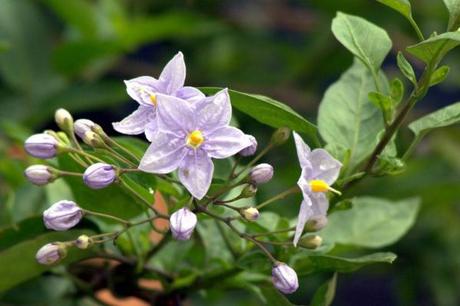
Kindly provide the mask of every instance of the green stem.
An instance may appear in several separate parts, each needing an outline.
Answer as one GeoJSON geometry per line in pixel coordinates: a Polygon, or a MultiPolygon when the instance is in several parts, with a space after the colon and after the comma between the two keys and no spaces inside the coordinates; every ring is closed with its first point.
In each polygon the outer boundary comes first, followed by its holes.
{"type": "Polygon", "coordinates": [[[135,162],[139,164],[140,161],[136,155],[135,155],[130,151],[111,138],[109,137],[108,137],[104,139],[109,145],[111,145],[115,146],[121,150],[125,153],[129,155],[135,162]]]}
{"type": "Polygon", "coordinates": [[[290,227],[290,228],[274,231],[269,232],[261,233],[252,234],[251,236],[254,238],[261,236],[269,236],[275,234],[284,233],[292,231],[295,231],[296,227],[290,227]]]}
{"type": "Polygon", "coordinates": [[[124,157],[108,145],[104,143],[104,146],[105,148],[111,155],[112,156],[118,160],[130,166],[131,167],[136,167],[136,164],[135,164],[129,160],[124,157]]]}
{"type": "Polygon", "coordinates": [[[421,41],[425,40],[424,36],[414,19],[411,17],[410,16],[409,21],[411,25],[415,31],[420,41],[421,41]]]}
{"type": "Polygon", "coordinates": [[[300,188],[297,186],[295,186],[291,188],[269,199],[256,206],[257,209],[260,209],[278,200],[282,199],[291,194],[301,192],[300,188]]]}
{"type": "Polygon", "coordinates": [[[68,150],[73,153],[84,156],[91,160],[95,160],[102,163],[106,163],[105,161],[84,151],[80,151],[76,149],[72,148],[69,148],[68,150]]]}
{"type": "Polygon", "coordinates": [[[404,154],[402,158],[403,161],[406,161],[411,155],[415,149],[418,144],[422,139],[425,135],[425,133],[420,133],[415,137],[408,148],[404,154]]]}
{"type": "Polygon", "coordinates": [[[269,143],[263,150],[246,165],[241,171],[234,175],[235,178],[239,177],[239,176],[245,172],[257,162],[267,153],[275,146],[271,143],[269,143]]]}
{"type": "Polygon", "coordinates": [[[129,221],[119,218],[118,217],[103,213],[91,211],[89,210],[83,209],[83,212],[86,214],[97,216],[114,220],[123,224],[126,226],[130,226],[131,224],[129,221]]]}

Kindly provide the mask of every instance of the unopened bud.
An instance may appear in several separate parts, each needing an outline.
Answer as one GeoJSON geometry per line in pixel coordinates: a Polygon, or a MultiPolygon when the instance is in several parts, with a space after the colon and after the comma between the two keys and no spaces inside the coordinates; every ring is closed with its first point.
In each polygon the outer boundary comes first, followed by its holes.
{"type": "Polygon", "coordinates": [[[321,215],[318,215],[311,217],[305,226],[305,230],[309,232],[315,232],[320,230],[326,226],[328,222],[328,220],[326,216],[321,215]]]}
{"type": "Polygon", "coordinates": [[[82,249],[87,249],[92,243],[92,239],[86,235],[80,235],[75,241],[74,243],[77,248],[82,249]]]}
{"type": "Polygon", "coordinates": [[[62,200],[55,203],[51,207],[44,211],[43,216],[44,223],[47,229],[52,229],[58,231],[64,231],[69,229],[73,227],[78,224],[83,216],[83,211],[75,202],[66,200],[62,200]]]}
{"type": "Polygon", "coordinates": [[[95,163],[86,169],[83,175],[83,180],[85,184],[89,187],[93,189],[101,189],[106,187],[113,183],[117,176],[115,168],[111,165],[103,163],[95,163]]]}
{"type": "Polygon", "coordinates": [[[250,172],[250,181],[255,185],[259,185],[267,182],[271,180],[273,176],[274,171],[272,166],[271,165],[266,163],[262,163],[252,168],[250,172]]]}
{"type": "Polygon", "coordinates": [[[291,294],[297,290],[299,286],[298,282],[298,278],[296,272],[290,267],[287,264],[279,262],[273,267],[272,272],[272,280],[273,284],[277,289],[283,293],[287,294],[291,294]]]}
{"type": "Polygon", "coordinates": [[[36,260],[41,264],[46,265],[50,265],[56,263],[62,259],[67,255],[67,251],[66,244],[64,243],[58,242],[54,242],[45,245],[40,248],[36,254],[36,260]]]}
{"type": "Polygon", "coordinates": [[[322,242],[322,238],[320,236],[316,235],[308,235],[310,236],[303,237],[298,243],[299,246],[304,248],[311,249],[315,249],[321,246],[322,242]]]}
{"type": "Polygon", "coordinates": [[[254,221],[258,219],[260,215],[260,214],[257,208],[253,207],[248,207],[250,208],[242,209],[241,212],[242,216],[247,220],[250,221],[254,221]]]}
{"type": "Polygon", "coordinates": [[[249,198],[255,196],[257,192],[257,188],[256,186],[252,184],[247,184],[241,192],[239,196],[239,198],[249,198]]]}
{"type": "Polygon", "coordinates": [[[284,127],[276,130],[273,134],[271,138],[271,143],[276,146],[281,145],[286,142],[289,138],[290,134],[290,129],[285,127],[284,127]]]}
{"type": "Polygon", "coordinates": [[[58,176],[57,171],[56,171],[52,168],[45,165],[32,165],[27,168],[24,172],[24,174],[29,181],[34,184],[40,186],[45,185],[55,180],[58,176]]]}
{"type": "Polygon", "coordinates": [[[64,131],[69,133],[73,133],[73,119],[70,113],[66,110],[62,108],[59,108],[55,113],[55,121],[58,126],[64,131]]]}
{"type": "Polygon", "coordinates": [[[250,156],[254,155],[257,149],[258,144],[256,138],[251,135],[244,135],[248,138],[251,145],[245,148],[238,153],[242,156],[250,156]]]}
{"type": "Polygon", "coordinates": [[[178,240],[189,240],[196,226],[197,222],[197,218],[195,214],[187,208],[182,208],[177,211],[170,216],[170,226],[173,237],[178,240]]]}
{"type": "Polygon", "coordinates": [[[82,139],[84,143],[95,148],[104,148],[105,146],[104,142],[101,137],[94,132],[92,131],[87,131],[82,139]]]}
{"type": "Polygon", "coordinates": [[[75,134],[81,138],[83,140],[87,131],[92,131],[92,127],[96,124],[92,121],[87,119],[77,119],[74,124],[74,128],[75,134]]]}

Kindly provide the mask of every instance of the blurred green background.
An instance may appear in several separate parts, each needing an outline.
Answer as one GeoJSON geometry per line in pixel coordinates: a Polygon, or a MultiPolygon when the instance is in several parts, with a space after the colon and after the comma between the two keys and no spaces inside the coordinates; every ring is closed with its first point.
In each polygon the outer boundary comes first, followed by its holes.
{"type": "MultiPolygon", "coordinates": [[[[157,76],[166,62],[180,49],[184,54],[187,66],[187,84],[195,86],[218,86],[270,96],[289,105],[315,123],[318,105],[326,88],[351,64],[352,56],[335,40],[330,31],[330,24],[337,11],[361,16],[387,29],[395,45],[383,68],[391,77],[398,74],[394,58],[398,51],[415,42],[415,36],[404,18],[373,0],[299,0],[295,1],[259,0],[161,0],[0,0],[0,227],[4,227],[30,216],[40,214],[42,210],[59,197],[59,190],[32,186],[23,179],[23,169],[33,162],[22,150],[22,141],[32,133],[55,127],[52,118],[56,108],[63,107],[72,112],[76,118],[89,118],[99,123],[112,134],[111,122],[120,120],[137,106],[126,94],[122,80],[142,75],[157,76]]],[[[334,306],[381,305],[460,305],[460,148],[460,127],[456,126],[433,133],[422,142],[404,174],[386,179],[369,179],[355,187],[353,194],[375,195],[396,199],[418,195],[422,196],[422,207],[416,225],[400,242],[388,248],[400,256],[393,265],[372,266],[353,274],[340,276],[334,306]]],[[[447,81],[432,90],[414,111],[412,118],[460,100],[460,65],[458,53],[452,52],[446,61],[452,68],[447,81]]],[[[38,295],[42,298],[36,305],[51,305],[56,293],[45,286],[54,286],[52,280],[40,278],[27,283],[0,296],[0,305],[32,305],[38,295]]],[[[298,174],[286,155],[295,155],[293,147],[284,147],[266,157],[275,167],[276,179],[260,191],[261,198],[274,194],[292,185],[298,174]]],[[[444,31],[447,23],[447,13],[441,0],[411,1],[415,17],[425,34],[444,31]]],[[[237,112],[236,116],[243,130],[256,136],[261,144],[267,141],[272,130],[237,112]]],[[[302,293],[295,298],[299,304],[308,301],[313,291],[329,275],[314,275],[301,281],[302,293]]],[[[215,300],[210,305],[244,305],[245,294],[216,292],[215,300]]],[[[403,130],[398,141],[400,152],[406,148],[412,137],[409,131],[403,130]]],[[[295,216],[298,204],[293,200],[291,205],[272,207],[295,216]]],[[[421,64],[412,61],[416,68],[421,64]]]]}

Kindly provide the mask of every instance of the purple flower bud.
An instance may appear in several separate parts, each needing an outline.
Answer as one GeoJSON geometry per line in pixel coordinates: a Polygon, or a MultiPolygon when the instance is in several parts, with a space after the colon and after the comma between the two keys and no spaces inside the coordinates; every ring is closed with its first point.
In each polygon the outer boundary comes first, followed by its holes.
{"type": "Polygon", "coordinates": [[[66,200],[62,200],[54,204],[43,213],[43,217],[46,228],[51,229],[58,231],[64,231],[73,227],[80,221],[83,216],[83,211],[75,202],[66,200]]]}
{"type": "Polygon", "coordinates": [[[260,215],[260,214],[257,208],[253,207],[248,207],[250,208],[243,209],[241,212],[244,218],[249,221],[254,221],[258,219],[260,215]]]}
{"type": "Polygon", "coordinates": [[[83,180],[85,184],[89,187],[93,189],[101,189],[106,187],[111,184],[115,180],[116,176],[116,171],[113,166],[108,164],[102,163],[95,163],[86,169],[83,175],[83,180]]]}
{"type": "Polygon", "coordinates": [[[75,241],[74,243],[77,248],[82,249],[86,249],[91,245],[93,241],[92,240],[89,236],[85,235],[80,235],[75,241]]]}
{"type": "Polygon", "coordinates": [[[27,168],[24,172],[25,175],[28,180],[32,183],[39,186],[48,184],[48,183],[53,181],[55,177],[49,170],[49,167],[48,167],[44,165],[32,165],[27,168]]]}
{"type": "Polygon", "coordinates": [[[79,119],[75,121],[74,126],[75,133],[83,140],[85,137],[86,132],[91,131],[95,124],[93,121],[86,119],[79,119]]]}
{"type": "Polygon", "coordinates": [[[191,236],[197,223],[197,219],[196,215],[187,208],[182,208],[177,211],[170,216],[170,227],[174,238],[178,240],[188,240],[191,236]]]}
{"type": "Polygon", "coordinates": [[[251,144],[251,145],[245,148],[238,153],[242,156],[250,156],[254,155],[257,149],[258,144],[256,138],[251,135],[246,135],[249,140],[251,144]]]}
{"type": "Polygon", "coordinates": [[[59,242],[53,242],[55,243],[51,243],[47,244],[40,248],[36,254],[36,260],[41,264],[45,265],[49,265],[53,264],[57,262],[66,256],[67,252],[64,244],[59,242]]]}
{"type": "Polygon", "coordinates": [[[250,179],[252,183],[257,185],[265,183],[271,180],[273,176],[273,168],[270,164],[264,163],[258,165],[251,169],[250,174],[250,179]]]}
{"type": "Polygon", "coordinates": [[[25,147],[26,152],[32,156],[39,158],[46,159],[51,158],[55,156],[57,152],[58,141],[52,136],[47,134],[41,133],[43,134],[36,134],[29,137],[25,142],[24,149],[25,147]]]}
{"type": "Polygon", "coordinates": [[[297,275],[295,271],[290,267],[286,264],[280,262],[275,265],[272,270],[272,281],[275,287],[281,292],[286,294],[290,294],[296,291],[299,287],[297,275]]]}

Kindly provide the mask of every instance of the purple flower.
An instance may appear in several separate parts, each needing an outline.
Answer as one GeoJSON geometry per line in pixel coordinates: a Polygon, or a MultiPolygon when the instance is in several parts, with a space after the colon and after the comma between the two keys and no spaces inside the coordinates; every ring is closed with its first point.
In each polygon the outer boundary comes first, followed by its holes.
{"type": "Polygon", "coordinates": [[[100,189],[104,188],[113,183],[117,176],[116,171],[113,166],[108,164],[102,163],[95,163],[86,169],[83,175],[83,180],[85,184],[89,187],[93,189],[100,189]]]}
{"type": "Polygon", "coordinates": [[[83,216],[83,211],[77,204],[72,201],[63,200],[54,204],[43,213],[43,218],[46,228],[51,229],[58,231],[64,231],[73,227],[80,221],[83,216]]]}
{"type": "Polygon", "coordinates": [[[134,100],[139,103],[138,109],[120,122],[113,123],[114,129],[122,134],[135,135],[140,134],[145,132],[147,139],[151,139],[153,133],[157,128],[157,110],[161,108],[161,103],[158,99],[158,94],[174,96],[192,102],[197,102],[205,98],[204,94],[194,87],[190,87],[184,86],[186,71],[183,55],[180,51],[167,64],[164,68],[158,79],[148,76],[143,76],[132,79],[125,82],[128,94],[134,100]]]}
{"type": "Polygon", "coordinates": [[[297,273],[290,267],[284,263],[277,263],[272,270],[272,281],[275,287],[281,292],[286,294],[290,294],[296,291],[299,287],[297,273]]]}
{"type": "Polygon", "coordinates": [[[258,185],[265,183],[271,180],[273,176],[274,171],[272,166],[271,165],[266,163],[262,163],[252,168],[250,172],[250,179],[253,184],[258,185]]]}
{"type": "Polygon", "coordinates": [[[43,133],[39,134],[36,134],[29,137],[25,142],[24,147],[27,153],[33,156],[38,158],[47,159],[51,158],[55,156],[57,152],[58,142],[53,136],[43,133]]]}
{"type": "Polygon", "coordinates": [[[257,149],[258,144],[256,139],[254,136],[250,135],[246,135],[248,138],[251,144],[251,145],[245,148],[238,153],[242,156],[250,156],[254,155],[257,149]]]}
{"type": "Polygon", "coordinates": [[[36,254],[36,260],[41,264],[46,265],[50,265],[55,263],[64,258],[66,254],[65,247],[63,247],[62,243],[56,242],[55,243],[51,243],[47,244],[40,248],[36,254]]]}
{"type": "Polygon", "coordinates": [[[39,186],[48,184],[49,182],[53,181],[55,177],[54,177],[52,173],[50,172],[48,167],[44,165],[32,165],[27,168],[24,173],[27,179],[32,183],[39,186]]]}
{"type": "Polygon", "coordinates": [[[74,126],[74,130],[77,135],[83,140],[85,138],[85,134],[88,132],[92,131],[92,129],[95,125],[96,124],[92,121],[87,119],[79,119],[75,121],[74,126]]]}
{"type": "Polygon", "coordinates": [[[194,104],[193,108],[186,100],[170,96],[158,95],[158,101],[163,105],[158,111],[158,129],[151,136],[152,143],[141,160],[139,169],[146,172],[165,174],[179,169],[179,180],[195,198],[202,199],[207,192],[211,183],[214,167],[211,158],[223,159],[232,156],[251,144],[246,136],[239,129],[229,126],[231,115],[231,107],[228,92],[224,89],[213,96],[194,104]]]}
{"type": "Polygon", "coordinates": [[[188,240],[191,236],[197,223],[197,219],[196,215],[187,208],[182,208],[177,211],[170,216],[170,227],[174,238],[178,240],[188,240]]]}
{"type": "Polygon", "coordinates": [[[294,139],[296,146],[298,157],[302,171],[301,175],[297,183],[303,194],[303,200],[299,211],[297,225],[293,243],[295,247],[302,234],[305,224],[309,219],[315,216],[326,216],[329,203],[325,193],[329,191],[341,193],[331,187],[338,177],[342,164],[331,156],[325,149],[319,149],[311,150],[297,133],[293,132],[294,139]]]}

